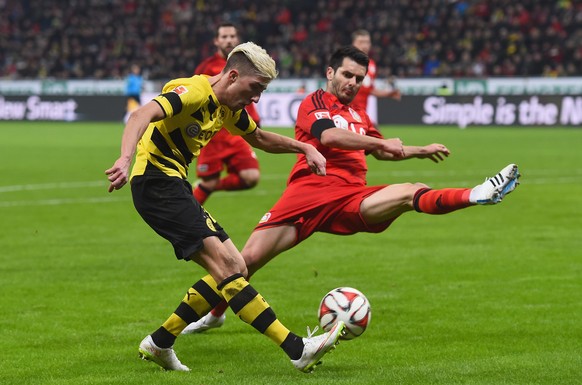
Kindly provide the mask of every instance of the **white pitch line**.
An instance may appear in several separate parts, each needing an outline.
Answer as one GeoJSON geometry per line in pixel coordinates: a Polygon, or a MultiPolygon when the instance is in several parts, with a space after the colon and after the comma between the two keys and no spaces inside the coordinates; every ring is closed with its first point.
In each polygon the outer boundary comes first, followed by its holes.
{"type": "MultiPolygon", "coordinates": [[[[44,206],[74,204],[101,203],[111,203],[125,201],[130,201],[130,197],[112,197],[108,197],[49,199],[36,200],[0,201],[0,207],[44,206]]],[[[85,182],[67,182],[4,186],[0,186],[0,193],[26,191],[52,190],[71,189],[94,188],[102,188],[107,186],[107,182],[103,181],[87,181],[85,182]]],[[[582,170],[573,170],[574,175],[567,176],[545,177],[539,177],[553,174],[550,170],[543,170],[543,172],[537,173],[528,173],[528,177],[521,180],[522,186],[529,185],[570,184],[582,183],[582,170]]],[[[386,173],[376,172],[368,173],[375,176],[386,176],[386,182],[379,182],[389,184],[390,182],[390,177],[401,176],[421,176],[428,177],[429,180],[420,180],[429,185],[440,185],[445,182],[431,180],[431,178],[440,177],[445,175],[454,176],[460,173],[452,172],[443,173],[439,172],[420,172],[408,171],[396,172],[392,171],[386,173]]],[[[475,181],[460,180],[455,181],[447,180],[446,184],[450,186],[471,186],[475,184],[475,181]]],[[[259,187],[253,190],[253,195],[262,196],[275,194],[279,194],[283,191],[267,191],[259,187]]],[[[262,176],[263,179],[270,180],[285,178],[288,175],[278,174],[267,174],[262,176]]],[[[234,191],[228,193],[233,195],[242,194],[248,194],[248,192],[238,192],[234,191]]]]}
{"type": "Polygon", "coordinates": [[[49,199],[26,201],[14,201],[0,202],[0,207],[11,207],[34,206],[55,206],[69,204],[76,204],[99,203],[109,203],[126,201],[130,201],[130,198],[126,197],[118,197],[120,198],[112,197],[95,197],[93,198],[63,199],[49,199]]]}
{"type": "Polygon", "coordinates": [[[85,182],[60,182],[56,183],[36,184],[17,185],[7,186],[0,186],[0,193],[6,192],[29,191],[49,190],[68,189],[75,189],[89,187],[100,187],[107,186],[107,182],[103,181],[89,181],[85,182]]]}

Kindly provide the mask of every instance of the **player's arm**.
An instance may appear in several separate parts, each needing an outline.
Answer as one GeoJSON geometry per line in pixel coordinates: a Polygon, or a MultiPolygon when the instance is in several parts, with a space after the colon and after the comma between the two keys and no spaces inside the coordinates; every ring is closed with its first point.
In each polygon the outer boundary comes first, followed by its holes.
{"type": "Polygon", "coordinates": [[[151,101],[146,104],[135,111],[131,114],[124,129],[121,146],[121,154],[112,167],[104,172],[110,181],[109,192],[122,188],[128,181],[129,170],[133,157],[135,153],[137,144],[146,130],[150,122],[159,121],[165,117],[165,113],[159,104],[155,101],[151,101]]]}
{"type": "Polygon", "coordinates": [[[377,150],[371,153],[376,159],[383,160],[400,160],[414,158],[424,159],[425,158],[429,159],[436,163],[445,159],[450,153],[447,147],[441,144],[434,143],[426,146],[403,146],[404,153],[404,157],[396,157],[391,153],[385,151],[377,150]]]}
{"type": "MultiPolygon", "coordinates": [[[[394,138],[386,139],[357,134],[351,131],[339,128],[334,126],[323,130],[319,139],[322,144],[326,146],[346,150],[364,150],[367,152],[379,151],[391,153],[396,157],[403,156],[402,147],[403,149],[402,142],[399,138],[394,138]]],[[[312,135],[314,132],[312,129],[312,135]]]]}
{"type": "Polygon", "coordinates": [[[254,147],[270,153],[301,153],[305,155],[308,164],[313,172],[318,175],[326,175],[326,159],[315,147],[307,143],[304,143],[288,137],[263,130],[257,127],[252,133],[242,136],[250,145],[254,147]]]}
{"type": "Polygon", "coordinates": [[[370,93],[371,93],[371,95],[382,98],[390,98],[399,101],[401,100],[401,91],[398,89],[388,90],[384,90],[373,88],[372,89],[370,93]]]}

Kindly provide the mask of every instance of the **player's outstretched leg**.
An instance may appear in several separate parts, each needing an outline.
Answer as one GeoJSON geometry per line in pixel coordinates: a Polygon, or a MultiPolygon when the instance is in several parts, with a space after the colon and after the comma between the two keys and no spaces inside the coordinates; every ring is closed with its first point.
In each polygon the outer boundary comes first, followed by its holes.
{"type": "Polygon", "coordinates": [[[327,353],[333,350],[338,343],[341,336],[345,334],[345,325],[342,321],[338,321],[330,331],[315,337],[310,336],[317,331],[317,327],[311,332],[308,331],[308,337],[303,339],[304,347],[303,352],[300,358],[296,360],[291,360],[294,366],[300,371],[308,373],[313,371],[317,365],[321,364],[321,358],[327,353]]]}
{"type": "Polygon", "coordinates": [[[174,348],[160,348],[154,343],[150,335],[147,335],[142,341],[139,346],[139,354],[140,358],[154,362],[165,370],[186,371],[190,371],[190,368],[182,364],[177,357],[173,349],[174,348]]]}
{"type": "Polygon", "coordinates": [[[501,202],[504,197],[515,189],[519,183],[518,178],[522,175],[520,175],[517,164],[509,164],[498,173],[491,177],[486,179],[485,182],[473,188],[470,194],[469,199],[471,202],[479,204],[495,204],[501,202]]]}

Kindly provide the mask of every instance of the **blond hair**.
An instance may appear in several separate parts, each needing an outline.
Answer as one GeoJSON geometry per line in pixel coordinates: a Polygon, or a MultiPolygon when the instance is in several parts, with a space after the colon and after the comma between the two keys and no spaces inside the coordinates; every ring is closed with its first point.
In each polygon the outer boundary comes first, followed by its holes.
{"type": "Polygon", "coordinates": [[[270,81],[276,78],[278,74],[275,62],[264,49],[252,42],[247,42],[238,45],[231,51],[227,58],[227,63],[223,71],[227,71],[233,68],[237,68],[242,74],[255,74],[266,78],[270,81]]]}

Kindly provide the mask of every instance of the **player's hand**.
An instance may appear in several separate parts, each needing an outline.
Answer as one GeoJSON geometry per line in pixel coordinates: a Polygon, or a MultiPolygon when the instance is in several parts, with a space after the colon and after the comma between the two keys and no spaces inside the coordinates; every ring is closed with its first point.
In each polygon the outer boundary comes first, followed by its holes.
{"type": "Polygon", "coordinates": [[[400,138],[390,138],[392,139],[387,139],[383,140],[383,146],[382,150],[393,155],[397,158],[404,158],[405,154],[403,144],[400,138]]]}
{"type": "Polygon", "coordinates": [[[105,172],[110,183],[108,190],[111,194],[112,191],[121,189],[127,182],[128,180],[129,169],[131,161],[124,158],[119,158],[109,170],[108,168],[105,172]]]}
{"type": "Polygon", "coordinates": [[[307,163],[314,174],[322,176],[326,176],[326,159],[313,145],[308,145],[304,153],[306,158],[307,163]]]}
{"type": "Polygon", "coordinates": [[[399,89],[395,89],[389,93],[388,97],[397,101],[401,101],[401,92],[399,89]]]}
{"type": "Polygon", "coordinates": [[[431,160],[436,163],[443,160],[450,155],[450,151],[444,144],[434,143],[429,145],[422,147],[422,152],[416,157],[421,158],[427,158],[431,160]]]}

